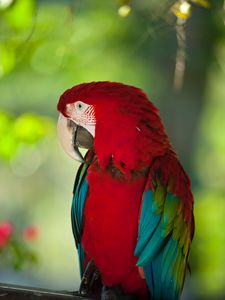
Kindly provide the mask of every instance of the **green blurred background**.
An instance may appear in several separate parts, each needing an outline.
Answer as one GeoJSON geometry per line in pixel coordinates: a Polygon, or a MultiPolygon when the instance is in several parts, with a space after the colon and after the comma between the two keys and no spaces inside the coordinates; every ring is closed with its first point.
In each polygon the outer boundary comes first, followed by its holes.
{"type": "Polygon", "coordinates": [[[185,168],[191,176],[195,202],[196,232],[191,253],[191,263],[192,273],[187,278],[182,299],[224,299],[225,295],[225,144],[225,37],[223,1],[212,1],[209,8],[204,7],[205,0],[200,1],[203,5],[192,3],[192,14],[186,21],[185,27],[186,37],[186,65],[183,86],[179,91],[175,91],[173,86],[177,47],[176,30],[176,16],[170,12],[170,4],[176,1],[136,0],[131,2],[131,12],[125,18],[119,9],[130,1],[72,0],[68,1],[40,0],[0,0],[0,164],[0,221],[10,220],[18,229],[33,223],[39,230],[39,237],[32,245],[38,257],[38,264],[18,272],[4,262],[0,260],[0,282],[13,283],[54,289],[73,290],[78,289],[79,279],[78,265],[70,223],[70,207],[74,178],[79,164],[67,157],[58,144],[56,133],[57,112],[56,107],[59,96],[66,89],[78,83],[101,80],[119,81],[143,88],[148,94],[150,98],[159,108],[168,133],[185,168]]]}

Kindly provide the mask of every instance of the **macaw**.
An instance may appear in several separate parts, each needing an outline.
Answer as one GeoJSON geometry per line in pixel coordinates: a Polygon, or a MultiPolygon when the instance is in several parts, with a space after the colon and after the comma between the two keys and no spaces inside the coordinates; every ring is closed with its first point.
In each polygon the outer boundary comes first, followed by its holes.
{"type": "Polygon", "coordinates": [[[189,268],[189,251],[194,232],[193,197],[190,186],[190,181],[179,161],[166,133],[157,109],[141,89],[120,83],[104,81],[79,84],[65,91],[60,98],[57,107],[59,112],[58,131],[60,142],[65,151],[74,159],[82,163],[76,177],[71,211],[73,231],[79,256],[81,278],[80,293],[84,295],[90,293],[95,283],[100,282],[101,300],[118,299],[139,299],[172,300],[179,299],[182,291],[186,272],[189,268]],[[79,147],[89,149],[84,159],[81,153],[79,147]]]}

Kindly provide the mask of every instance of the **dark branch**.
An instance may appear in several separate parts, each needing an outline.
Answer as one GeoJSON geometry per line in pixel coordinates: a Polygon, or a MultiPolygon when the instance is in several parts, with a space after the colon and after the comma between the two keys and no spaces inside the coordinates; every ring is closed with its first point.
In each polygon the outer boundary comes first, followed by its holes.
{"type": "Polygon", "coordinates": [[[80,300],[84,299],[88,300],[95,299],[94,297],[88,297],[90,298],[85,297],[81,297],[78,293],[79,292],[56,291],[49,290],[36,288],[19,286],[15,285],[3,284],[0,283],[0,299],[3,300],[35,300],[39,299],[44,300],[54,300],[52,299],[61,300],[70,300],[75,299],[80,300]]]}

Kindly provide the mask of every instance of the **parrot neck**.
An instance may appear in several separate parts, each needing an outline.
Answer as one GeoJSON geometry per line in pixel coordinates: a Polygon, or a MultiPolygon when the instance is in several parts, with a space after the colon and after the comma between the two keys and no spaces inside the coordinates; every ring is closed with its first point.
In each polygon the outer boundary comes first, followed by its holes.
{"type": "Polygon", "coordinates": [[[146,129],[146,124],[136,124],[132,127],[128,124],[129,120],[125,120],[120,124],[120,128],[117,130],[109,124],[103,126],[96,124],[96,128],[94,144],[94,150],[98,159],[100,167],[106,169],[111,163],[121,172],[128,175],[135,171],[141,171],[150,166],[152,162],[156,157],[164,155],[167,151],[171,149],[171,146],[166,135],[161,135],[158,137],[156,133],[146,129]]]}

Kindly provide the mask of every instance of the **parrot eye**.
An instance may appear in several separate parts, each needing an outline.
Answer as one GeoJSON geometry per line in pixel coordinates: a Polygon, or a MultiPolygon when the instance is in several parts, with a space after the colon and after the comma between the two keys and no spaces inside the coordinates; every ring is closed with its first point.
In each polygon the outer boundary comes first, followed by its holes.
{"type": "Polygon", "coordinates": [[[81,111],[83,108],[83,103],[81,102],[77,102],[76,105],[77,110],[81,111]]]}

